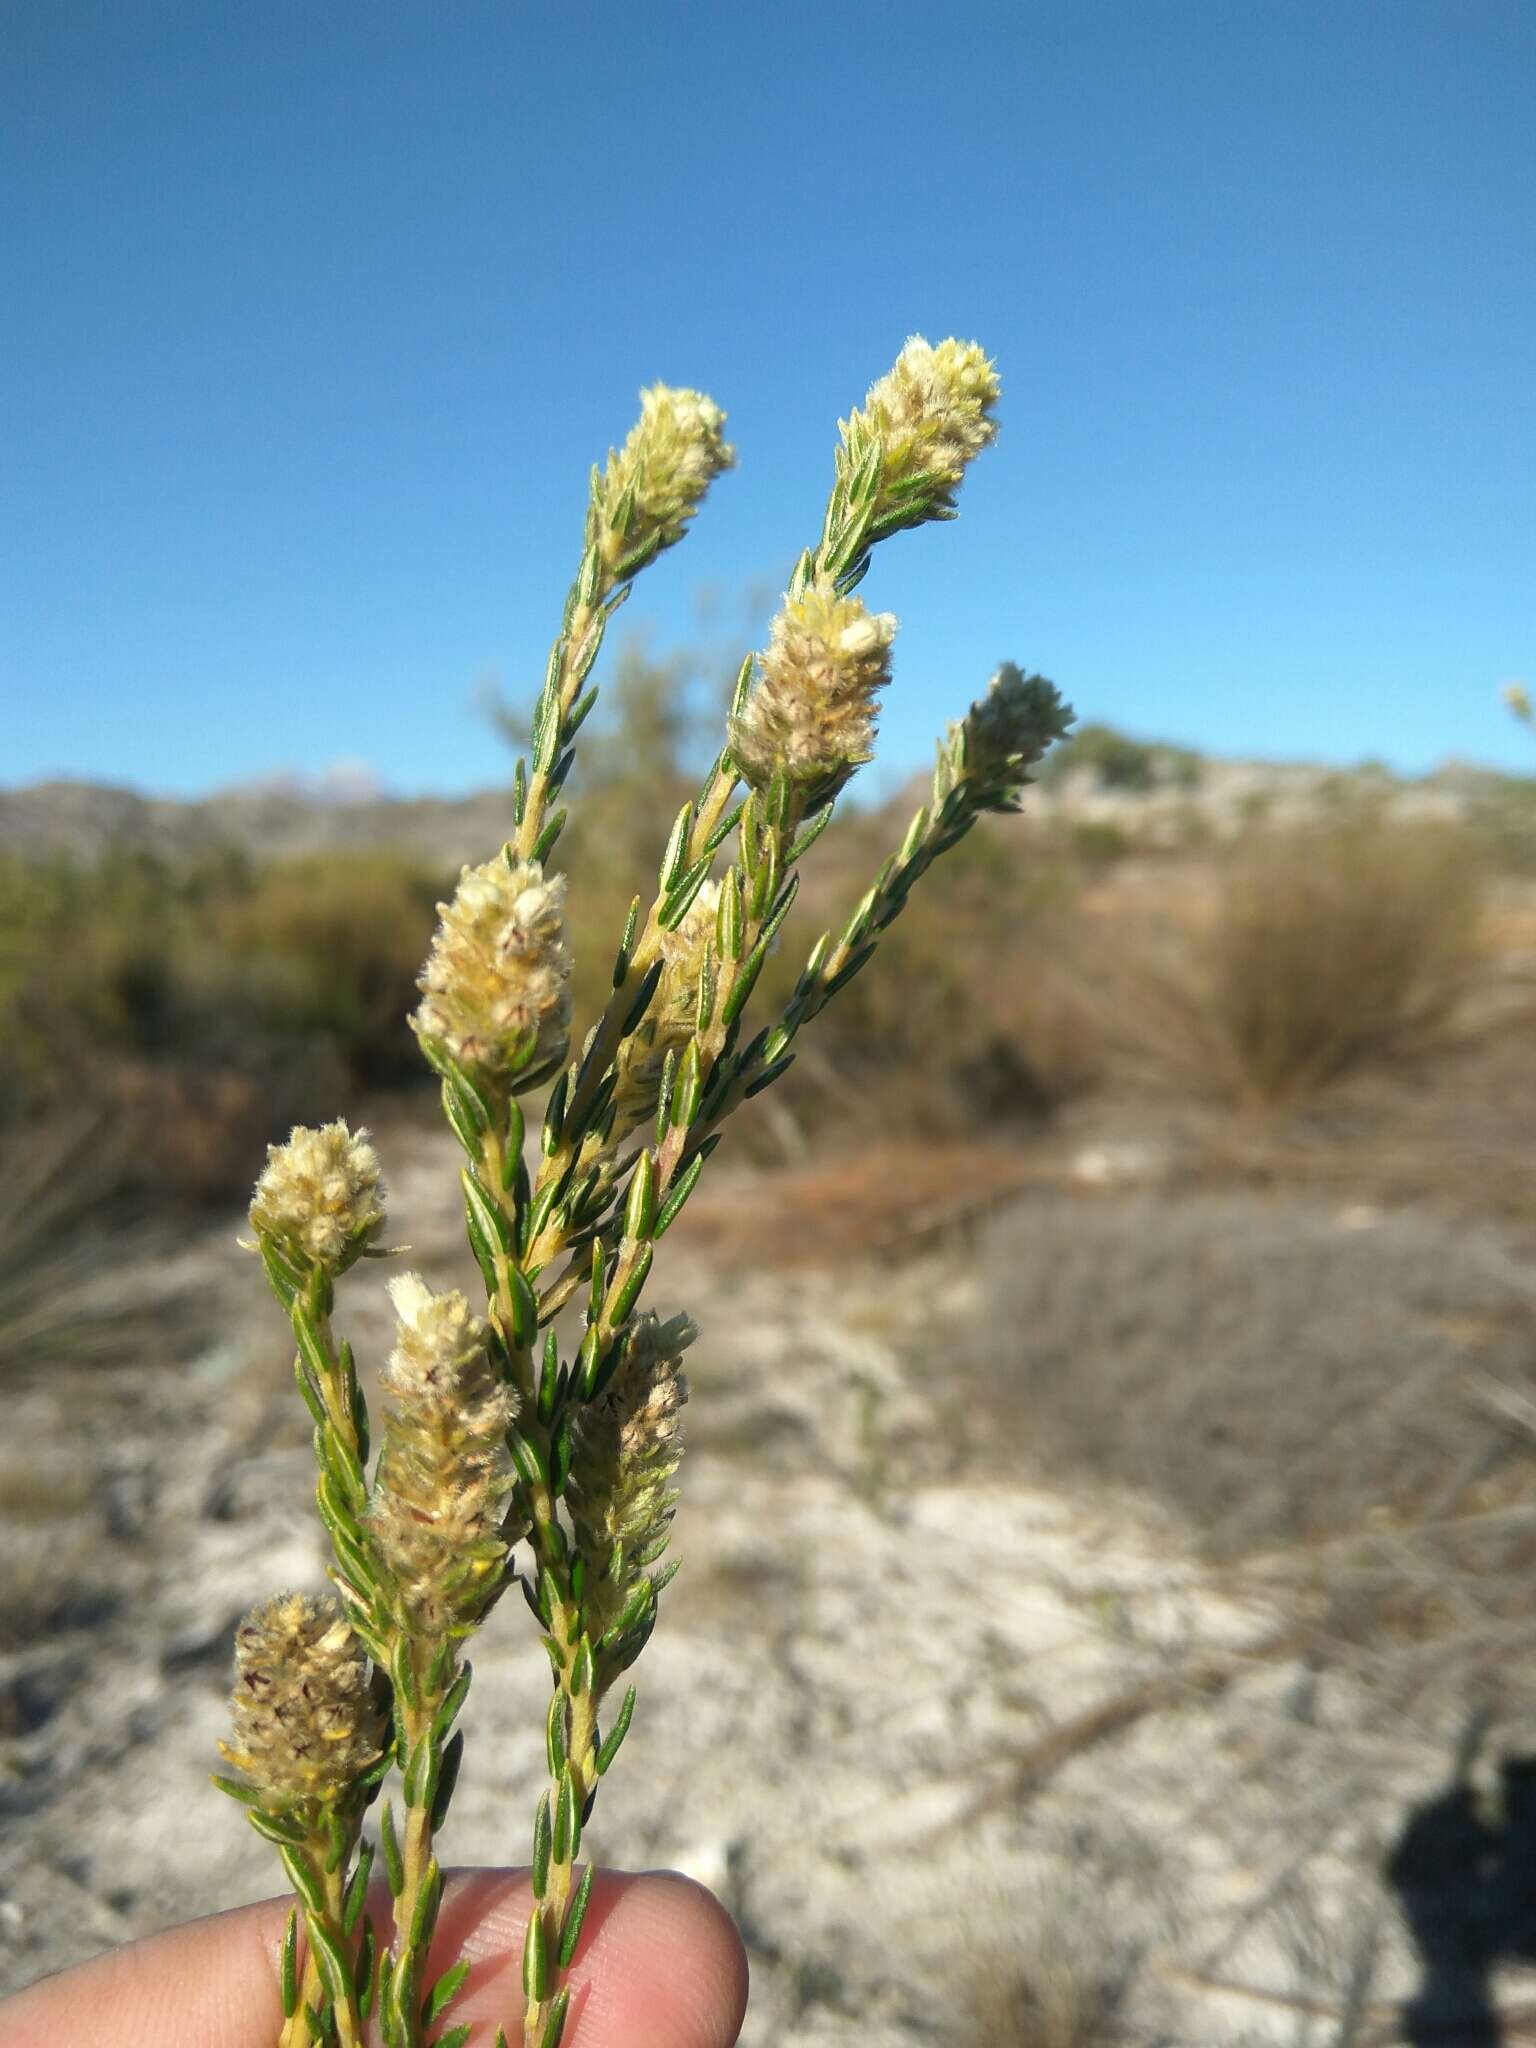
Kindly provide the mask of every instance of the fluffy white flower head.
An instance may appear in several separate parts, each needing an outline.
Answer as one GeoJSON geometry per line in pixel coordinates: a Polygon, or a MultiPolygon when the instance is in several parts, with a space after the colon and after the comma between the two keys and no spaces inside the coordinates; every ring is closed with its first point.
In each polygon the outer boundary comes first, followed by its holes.
{"type": "Polygon", "coordinates": [[[730,728],[731,751],[746,780],[760,790],[781,772],[812,808],[833,797],[873,751],[877,693],[890,679],[890,650],[898,622],[892,614],[872,614],[856,596],[839,596],[830,584],[815,582],[798,597],[788,598],[773,622],[769,646],[761,656],[757,682],[730,728]]]}
{"type": "Polygon", "coordinates": [[[318,1128],[296,1127],[285,1145],[269,1147],[267,1164],[256,1185],[249,1215],[257,1236],[274,1239],[301,1262],[339,1272],[361,1254],[385,1222],[380,1163],[364,1129],[353,1134],[342,1120],[318,1128]]]}
{"type": "Polygon", "coordinates": [[[621,450],[611,454],[599,484],[595,508],[598,544],[610,576],[632,573],[633,567],[680,539],[714,478],[735,463],[734,451],[722,438],[726,415],[704,393],[688,388],[657,384],[640,393],[641,414],[621,450]]]}
{"type": "Polygon", "coordinates": [[[548,1074],[564,1057],[570,1027],[569,960],[564,927],[564,877],[546,877],[539,862],[519,862],[508,851],[476,868],[464,868],[452,902],[439,905],[440,923],[418,986],[424,996],[412,1020],[419,1037],[480,1076],[526,1089],[548,1074]]]}
{"type": "Polygon", "coordinates": [[[389,1290],[399,1323],[396,1345],[381,1379],[392,1402],[386,1414],[378,1480],[366,1519],[371,1545],[404,1620],[428,1635],[479,1617],[500,1588],[500,1568],[510,1536],[503,1513],[514,1480],[505,1437],[517,1411],[517,1395],[497,1375],[488,1352],[488,1328],[459,1291],[435,1292],[414,1272],[395,1277],[389,1290]]]}
{"type": "Polygon", "coordinates": [[[948,339],[934,347],[919,335],[909,339],[891,370],[870,388],[865,408],[887,438],[887,474],[890,479],[909,476],[918,469],[939,470],[953,483],[958,483],[969,461],[994,439],[998,428],[991,415],[1000,395],[1000,384],[992,364],[978,344],[948,339]]]}
{"type": "Polygon", "coordinates": [[[490,1382],[485,1360],[487,1328],[459,1291],[434,1292],[418,1273],[410,1272],[392,1278],[387,1288],[399,1323],[397,1342],[386,1369],[385,1383],[398,1393],[435,1391],[456,1398],[471,1380],[490,1382]]]}
{"type": "Polygon", "coordinates": [[[867,514],[867,535],[874,540],[933,519],[953,517],[956,493],[968,464],[997,434],[992,414],[1001,391],[993,365],[978,345],[948,339],[935,346],[916,335],[908,341],[893,367],[870,388],[864,404],[841,423],[840,470],[846,482],[866,475],[869,462],[875,463],[867,514]]]}
{"type": "Polygon", "coordinates": [[[222,1754],[248,1778],[265,1808],[278,1809],[332,1799],[346,1792],[382,1751],[383,1722],[369,1690],[364,1652],[333,1599],[290,1593],[273,1598],[251,1612],[237,1631],[232,1744],[219,1744],[222,1754]]]}

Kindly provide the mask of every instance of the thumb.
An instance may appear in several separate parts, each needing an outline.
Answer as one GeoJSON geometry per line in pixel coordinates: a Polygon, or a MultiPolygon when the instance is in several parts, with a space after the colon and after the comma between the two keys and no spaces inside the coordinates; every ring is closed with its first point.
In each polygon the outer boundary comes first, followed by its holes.
{"type": "MultiPolygon", "coordinates": [[[[120,1949],[40,1983],[0,2006],[0,2038],[8,2048],[235,2048],[272,2048],[283,2024],[277,1961],[289,1903],[271,1901],[188,1924],[120,1949]]],[[[561,2048],[733,2048],[746,2005],[747,1969],[740,1937],[719,1903],[704,1889],[677,1875],[600,1872],[595,1878],[578,1955],[569,1976],[574,1996],[561,2048]]],[[[463,1955],[472,1967],[446,2023],[477,2022],[488,2044],[498,2023],[513,2041],[519,2037],[521,1947],[531,1902],[526,1871],[481,1871],[449,1875],[426,1982],[463,1955]]]]}

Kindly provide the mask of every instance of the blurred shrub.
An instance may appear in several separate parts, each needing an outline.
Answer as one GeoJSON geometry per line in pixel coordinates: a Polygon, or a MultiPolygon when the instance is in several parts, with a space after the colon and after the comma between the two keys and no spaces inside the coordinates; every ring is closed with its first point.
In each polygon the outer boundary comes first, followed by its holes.
{"type": "Polygon", "coordinates": [[[202,1001],[226,1016],[232,1011],[253,1019],[264,1033],[322,1041],[332,1050],[354,1089],[394,1085],[421,1075],[421,1060],[404,1022],[415,1001],[415,981],[430,942],[436,901],[445,885],[402,856],[375,853],[307,859],[268,868],[238,900],[220,906],[195,975],[202,1001]]]}
{"type": "Polygon", "coordinates": [[[122,1137],[124,1188],[137,1195],[207,1206],[247,1197],[266,1145],[284,1138],[295,1123],[320,1121],[338,1100],[347,1101],[345,1073],[322,1040],[289,1040],[251,1029],[237,1060],[194,1049],[154,1062],[124,1061],[99,1076],[92,1098],[122,1137]]]}
{"type": "Polygon", "coordinates": [[[990,2048],[1109,2048],[1125,2038],[1120,2022],[1126,1991],[1107,1965],[1083,1954],[1080,1942],[1076,1952],[1044,1949],[1040,1955],[1021,1959],[1002,1947],[965,1959],[964,1989],[953,2011],[953,2048],[972,2048],[983,2042],[990,2048]]]}
{"type": "MultiPolygon", "coordinates": [[[[1530,1318],[1475,1234],[1427,1215],[1403,1213],[1374,1229],[1343,1229],[1329,1208],[1230,1189],[1220,1194],[1034,1197],[1001,1216],[981,1235],[976,1301],[947,1320],[943,1339],[967,1454],[999,1471],[1082,1477],[1157,1494],[1177,1508],[1218,1555],[1279,1548],[1464,1510],[1502,1475],[1529,1500],[1536,1489],[1528,1435],[1475,1398],[1466,1353],[1476,1350],[1479,1380],[1504,1382],[1527,1401],[1535,1383],[1530,1318]]],[[[933,1333],[917,1333],[913,1358],[930,1358],[933,1333]]],[[[1518,1532],[1523,1554],[1536,1551],[1536,1522],[1518,1532]]]]}
{"type": "MultiPolygon", "coordinates": [[[[1093,1084],[1099,1064],[1071,971],[1070,939],[1080,878],[1076,862],[1037,836],[1023,850],[1003,834],[982,827],[949,854],[883,938],[878,962],[854,980],[819,1022],[816,1044],[782,1091],[785,1104],[807,1127],[848,1120],[884,1134],[967,1135],[1039,1115],[1093,1084]]],[[[825,865],[808,861],[804,900],[764,978],[765,1018],[788,993],[816,932],[841,923],[900,834],[905,816],[854,814],[827,836],[825,865]]]]}
{"type": "Polygon", "coordinates": [[[26,1107],[77,1094],[80,1086],[122,1058],[152,1058],[188,1041],[194,1021],[188,1010],[183,961],[212,904],[242,883],[244,864],[233,855],[180,866],[139,853],[111,856],[87,868],[60,861],[33,863],[12,856],[0,859],[0,1116],[13,1117],[26,1107]]]}
{"type": "Polygon", "coordinates": [[[1178,1074],[1240,1102],[1267,1106],[1291,1100],[1362,1067],[1422,1052],[1444,1039],[1476,981],[1483,956],[1481,921],[1487,867],[1472,835],[1449,827],[1392,824],[1370,813],[1318,827],[1254,831],[1223,861],[1209,908],[1182,923],[1168,915],[1148,920],[1115,984],[1113,1002],[1122,1035],[1178,1074]]]}
{"type": "Polygon", "coordinates": [[[1211,1560],[1249,1559],[1244,1586],[1268,1582],[1294,1615],[1312,1618],[1327,1660],[1359,1655],[1385,1710],[1477,1697],[1536,1713],[1536,1633],[1529,1593],[1536,1562],[1536,1352],[1530,1268],[1501,1257],[1488,1234],[1415,1211],[1389,1212],[1369,1228],[1346,1227],[1327,1205],[1228,1189],[1218,1194],[1033,1197],[1000,1214],[979,1238],[975,1293],[911,1336],[911,1370],[925,1373],[942,1346],[959,1461],[1015,1484],[1022,1473],[1055,1487],[1127,1488],[1161,1498],[1211,1560]]]}
{"type": "Polygon", "coordinates": [[[75,1113],[13,1130],[0,1139],[0,1386],[24,1374],[122,1359],[136,1345],[152,1341],[155,1325],[148,1308],[125,1301],[120,1284],[121,1270],[135,1254],[141,1257],[153,1244],[141,1227],[126,1227],[120,1192],[124,1178],[121,1140],[100,1119],[75,1113]]]}
{"type": "Polygon", "coordinates": [[[407,1080],[419,1071],[404,1022],[433,918],[434,879],[394,855],[283,864],[258,873],[233,853],[181,864],[138,854],[113,854],[92,865],[0,860],[0,1131],[44,1128],[61,1113],[91,1112],[113,1132],[120,1175],[142,1188],[198,1199],[222,1199],[246,1186],[262,1143],[345,1094],[407,1080]]]}
{"type": "Polygon", "coordinates": [[[1090,871],[1110,867],[1128,856],[1131,850],[1131,840],[1125,829],[1114,821],[1076,818],[1068,821],[1066,833],[1068,847],[1073,858],[1090,871]]]}
{"type": "Polygon", "coordinates": [[[948,2023],[938,2034],[946,2048],[1112,2048],[1112,2044],[1166,2039],[1153,2020],[1162,2002],[1147,1960],[1167,1925],[1173,1898],[1168,1845],[1123,1810],[1107,1826],[1079,1804],[1059,1819],[1035,1810],[1030,1822],[1047,1879],[982,1882],[967,1897],[942,1993],[947,1993],[948,2023]],[[1133,2008],[1142,2026],[1130,2022],[1133,2008]]]}
{"type": "Polygon", "coordinates": [[[1485,845],[1493,865],[1501,872],[1525,877],[1536,875],[1536,777],[1488,776],[1480,786],[1472,811],[1472,826],[1485,845]]]}
{"type": "Polygon", "coordinates": [[[1162,786],[1191,790],[1201,782],[1202,759],[1195,750],[1166,743],[1140,741],[1105,723],[1091,722],[1078,726],[1066,740],[1052,749],[1041,770],[1043,782],[1055,784],[1074,774],[1085,775],[1102,788],[1140,794],[1162,786]]]}

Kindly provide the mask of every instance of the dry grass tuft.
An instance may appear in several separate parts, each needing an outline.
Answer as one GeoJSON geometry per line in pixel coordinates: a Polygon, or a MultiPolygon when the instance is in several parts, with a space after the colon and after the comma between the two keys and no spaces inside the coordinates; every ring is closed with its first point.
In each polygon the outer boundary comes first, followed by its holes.
{"type": "MultiPolygon", "coordinates": [[[[1105,1901],[1069,1878],[1064,1888],[1054,1888],[1034,1901],[1015,1901],[1006,1911],[1000,1903],[963,1950],[958,1975],[964,1988],[945,2038],[950,2048],[1108,2048],[1124,2039],[1122,2021],[1141,1954],[1141,1943],[1115,1927],[1105,1901]]],[[[1123,1884],[1127,1872],[1107,1870],[1101,1873],[1112,1894],[1123,1884]]],[[[1090,1862],[1096,1860],[1094,1844],[1083,1845],[1090,1862]]]]}
{"type": "Polygon", "coordinates": [[[1000,1956],[980,1966],[973,1982],[971,2003],[955,2036],[956,2048],[1064,2048],[1106,2048],[1121,2037],[1114,2027],[1115,2003],[1106,1986],[1079,1973],[1071,1964],[1059,1959],[1026,1972],[1000,1956]]]}
{"type": "Polygon", "coordinates": [[[118,1282],[126,1263],[152,1249],[146,1232],[124,1226],[120,1207],[122,1159],[95,1120],[74,1118],[11,1132],[0,1138],[0,1384],[26,1372],[119,1361],[154,1329],[147,1312],[124,1301],[118,1282]]]}
{"type": "Polygon", "coordinates": [[[1077,1476],[1162,1496],[1224,1554],[1330,1540],[1362,1527],[1406,1519],[1431,1500],[1447,1512],[1497,1470],[1536,1468],[1519,1431],[1490,1413],[1473,1388],[1491,1379],[1536,1396],[1532,1311],[1492,1260],[1480,1235],[1427,1216],[1353,1216],[1304,1202],[1231,1191],[1219,1196],[1096,1198],[1043,1194],[1015,1205],[981,1235],[979,1301],[919,1341],[918,1358],[942,1356],[974,1458],[1044,1478],[1077,1476]]]}
{"type": "Polygon", "coordinates": [[[1484,861],[1471,835],[1442,827],[1392,824],[1366,814],[1317,828],[1262,830],[1248,837],[1214,879],[1214,894],[1202,912],[1183,922],[1165,914],[1150,921],[1112,991],[1116,1036],[1184,1082],[1252,1108],[1290,1103],[1359,1069],[1418,1056],[1446,1042],[1478,980],[1483,961],[1484,861]]]}
{"type": "Polygon", "coordinates": [[[1136,1490],[1168,1503],[1214,1563],[1243,1565],[1316,1628],[1321,1654],[1361,1656],[1387,1699],[1481,1699],[1497,1710],[1536,1715],[1536,1636],[1528,1593],[1536,1567],[1536,1276],[1486,1234],[1424,1214],[1357,1212],[1234,1191],[1181,1199],[1032,1197],[995,1222],[981,1240],[979,1299],[916,1341],[912,1357],[925,1370],[941,1357],[967,1464],[1049,1485],[1136,1490]]]}

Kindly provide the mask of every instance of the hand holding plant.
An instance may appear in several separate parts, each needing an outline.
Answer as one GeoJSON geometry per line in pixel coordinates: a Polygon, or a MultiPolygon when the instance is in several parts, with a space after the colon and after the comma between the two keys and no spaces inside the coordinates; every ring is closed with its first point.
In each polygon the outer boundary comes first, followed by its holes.
{"type": "Polygon", "coordinates": [[[868,962],[922,874],[988,811],[1013,811],[1032,768],[1070,719],[1051,685],[1008,664],[940,745],[931,795],[841,928],[815,944],[784,1008],[749,1032],[748,1005],[795,896],[799,866],[872,746],[897,623],[856,595],[878,542],[953,511],[966,466],[993,439],[997,378],[974,345],[913,341],[842,426],[820,540],[800,556],[764,652],[742,662],[723,751],[672,825],[650,902],[636,895],[617,945],[608,1000],[572,1053],[564,878],[551,867],[567,814],[560,806],[607,624],[641,569],[682,536],[713,479],[733,462],[718,408],[696,392],[651,388],[629,439],[592,477],[583,549],[515,785],[508,845],[462,877],[434,938],[412,1023],[460,1148],[467,1231],[486,1290],[482,1307],[406,1273],[390,1284],[399,1325],[377,1460],[354,1357],[332,1322],[340,1287],[358,1261],[384,1256],[381,1170],[365,1135],[334,1124],[274,1147],[251,1208],[252,1240],[295,1335],[295,1376],[314,1423],[318,1510],[331,1539],[334,1599],[285,1594],[255,1611],[240,1631],[228,1791],[276,1848],[297,1898],[282,1943],[282,2048],[313,2042],[357,2048],[375,2027],[389,2048],[465,2048],[474,2024],[458,2015],[469,1959],[428,1966],[444,1894],[437,1848],[462,1760],[471,1639],[516,1582],[551,1664],[544,1790],[534,1815],[519,2017],[507,2017],[527,2048],[560,2048],[572,1997],[570,1974],[595,1882],[580,1856],[600,1787],[637,1709],[628,1674],[646,1644],[664,1591],[692,1323],[641,1307],[657,1247],[691,1195],[734,1110],[787,1070],[798,1034],[868,962]],[[375,1858],[388,1879],[392,1926],[377,1926],[368,1899],[375,1858]],[[554,1319],[573,1300],[584,1310],[581,1340],[564,1356],[554,1319]],[[530,1134],[523,1102],[548,1083],[541,1125],[530,1134]],[[362,1825],[382,1793],[375,1844],[362,1825]]]}
{"type": "MultiPolygon", "coordinates": [[[[277,1958],[286,1910],[273,1901],[174,1928],[48,1978],[0,2005],[0,2036],[9,2048],[269,2048],[282,2024],[277,1958]]],[[[574,1973],[577,2009],[592,2007],[567,2035],[591,2048],[733,2048],[746,2005],[747,1965],[740,1938],[725,1912],[702,1888],[679,1876],[599,1874],[585,1939],[574,1973]]],[[[473,1954],[477,1964],[455,2003],[458,2015],[486,2021],[486,2035],[519,1998],[517,1942],[528,1912],[527,1870],[459,1872],[447,1881],[437,1943],[445,1955],[473,1954]]]]}

